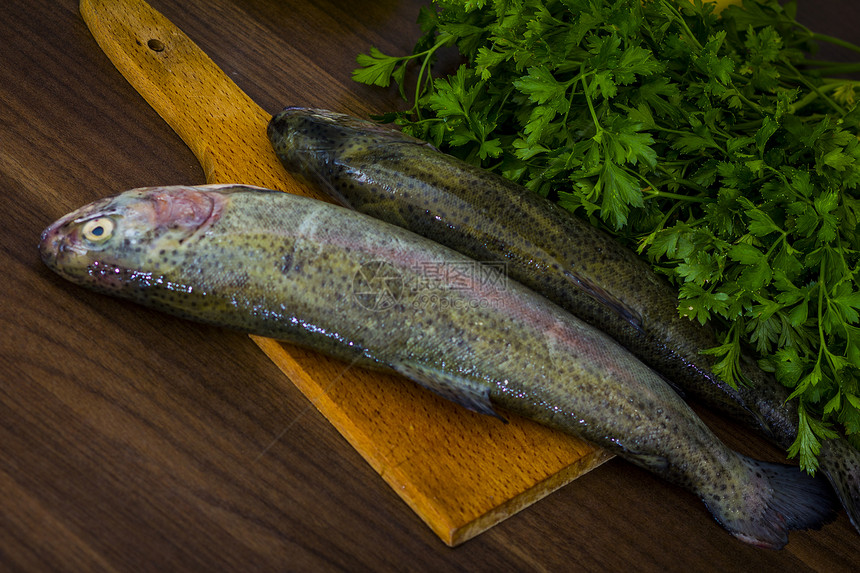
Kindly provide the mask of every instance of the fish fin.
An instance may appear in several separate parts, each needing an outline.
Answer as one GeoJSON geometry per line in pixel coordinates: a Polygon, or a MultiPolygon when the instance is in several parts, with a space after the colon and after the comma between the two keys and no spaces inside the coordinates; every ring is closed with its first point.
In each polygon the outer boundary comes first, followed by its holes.
{"type": "Polygon", "coordinates": [[[441,396],[466,408],[475,412],[495,417],[506,423],[508,422],[494,410],[489,398],[489,389],[486,383],[464,376],[452,374],[414,362],[401,362],[391,366],[398,373],[441,396]]]}
{"type": "Polygon", "coordinates": [[[564,273],[584,292],[598,302],[626,320],[635,328],[640,332],[644,332],[643,325],[643,320],[641,314],[634,310],[612,295],[608,291],[594,283],[570,271],[564,273]]]}
{"type": "Polygon", "coordinates": [[[733,535],[743,541],[762,548],[781,549],[788,541],[788,532],[792,530],[817,529],[836,518],[837,502],[827,482],[819,477],[813,477],[796,467],[777,463],[765,462],[738,455],[749,470],[750,490],[741,495],[733,495],[722,492],[715,496],[704,496],[703,500],[715,519],[733,535]]]}
{"type": "Polygon", "coordinates": [[[633,452],[625,449],[624,458],[633,463],[649,470],[650,471],[658,473],[665,470],[669,466],[669,462],[665,456],[654,454],[647,454],[639,452],[633,452]]]}
{"type": "Polygon", "coordinates": [[[860,532],[860,452],[841,437],[824,441],[818,457],[821,471],[826,475],[847,514],[852,525],[860,532]]]}

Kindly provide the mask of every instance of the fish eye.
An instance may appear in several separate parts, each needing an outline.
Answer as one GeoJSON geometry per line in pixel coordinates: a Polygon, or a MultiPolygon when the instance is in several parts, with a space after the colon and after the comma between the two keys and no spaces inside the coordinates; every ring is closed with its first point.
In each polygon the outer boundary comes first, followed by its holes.
{"type": "Polygon", "coordinates": [[[83,238],[91,242],[97,243],[105,241],[111,237],[115,228],[115,224],[113,220],[107,217],[101,217],[87,221],[82,227],[81,232],[83,238]]]}

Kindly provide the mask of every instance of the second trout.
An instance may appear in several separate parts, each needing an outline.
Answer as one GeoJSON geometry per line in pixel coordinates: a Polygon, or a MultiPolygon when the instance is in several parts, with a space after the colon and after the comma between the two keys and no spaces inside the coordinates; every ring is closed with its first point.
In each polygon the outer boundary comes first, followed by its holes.
{"type": "MultiPolygon", "coordinates": [[[[609,334],[690,397],[699,400],[759,430],[785,450],[794,442],[798,431],[798,414],[786,388],[747,359],[740,367],[752,384],[734,389],[713,373],[714,357],[700,352],[718,345],[711,328],[679,316],[677,292],[638,257],[609,236],[546,199],[502,177],[442,153],[425,142],[371,122],[323,109],[287,108],[273,117],[268,127],[269,140],[287,170],[312,181],[342,205],[415,232],[477,260],[503,262],[510,277],[541,294],[573,314],[609,334]]],[[[831,481],[855,527],[860,529],[860,453],[843,438],[824,441],[819,457],[821,468],[831,481]]]]}

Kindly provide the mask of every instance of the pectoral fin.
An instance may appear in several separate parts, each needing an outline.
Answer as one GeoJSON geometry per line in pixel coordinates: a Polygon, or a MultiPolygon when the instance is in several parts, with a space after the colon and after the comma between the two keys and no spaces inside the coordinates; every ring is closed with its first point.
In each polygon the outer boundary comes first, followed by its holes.
{"type": "Polygon", "coordinates": [[[572,272],[568,271],[564,273],[582,290],[598,302],[627,321],[635,328],[643,333],[643,321],[641,315],[636,311],[630,308],[603,288],[596,284],[572,272]]]}
{"type": "Polygon", "coordinates": [[[468,377],[449,373],[414,362],[392,364],[393,369],[400,374],[439,395],[466,408],[475,412],[496,417],[507,424],[507,421],[494,410],[489,398],[489,389],[485,383],[468,377]]]}

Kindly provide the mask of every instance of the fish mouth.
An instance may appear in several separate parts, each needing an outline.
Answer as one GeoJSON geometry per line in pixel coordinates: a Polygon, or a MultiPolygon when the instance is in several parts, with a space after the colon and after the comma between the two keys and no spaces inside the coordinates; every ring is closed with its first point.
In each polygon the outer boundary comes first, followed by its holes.
{"type": "Polygon", "coordinates": [[[102,200],[67,214],[51,224],[42,232],[38,246],[41,259],[45,265],[62,275],[69,275],[71,269],[63,264],[68,255],[86,255],[86,250],[80,242],[76,228],[76,222],[86,215],[93,206],[106,204],[106,200],[102,200]]]}
{"type": "Polygon", "coordinates": [[[62,220],[58,220],[52,224],[42,232],[38,246],[41,259],[47,266],[53,269],[56,268],[56,263],[60,245],[60,236],[57,230],[60,228],[62,220]]]}

